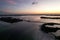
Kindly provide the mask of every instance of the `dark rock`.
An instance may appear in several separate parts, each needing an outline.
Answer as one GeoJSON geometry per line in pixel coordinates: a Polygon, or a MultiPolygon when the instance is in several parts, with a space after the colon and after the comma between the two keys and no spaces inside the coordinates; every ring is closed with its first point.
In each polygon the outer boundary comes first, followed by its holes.
{"type": "Polygon", "coordinates": [[[56,28],[50,27],[46,27],[46,25],[51,25],[52,26],[56,24],[58,25],[60,24],[54,23],[46,23],[41,26],[41,30],[46,33],[53,32],[55,32],[60,29],[60,28],[56,28]]]}
{"type": "Polygon", "coordinates": [[[14,23],[19,22],[24,20],[20,19],[9,17],[2,17],[1,16],[0,21],[2,21],[10,23],[14,23]]]}
{"type": "Polygon", "coordinates": [[[60,40],[60,36],[56,36],[54,37],[58,40],[60,40]]]}
{"type": "Polygon", "coordinates": [[[39,18],[46,19],[60,19],[60,17],[41,17],[39,18]]]}

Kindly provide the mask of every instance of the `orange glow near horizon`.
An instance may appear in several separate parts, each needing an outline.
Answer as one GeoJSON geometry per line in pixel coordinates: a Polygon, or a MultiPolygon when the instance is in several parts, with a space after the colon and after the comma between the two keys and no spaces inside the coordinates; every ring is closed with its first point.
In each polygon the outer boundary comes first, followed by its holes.
{"type": "MultiPolygon", "coordinates": [[[[10,12],[11,14],[60,14],[60,0],[3,0],[3,1],[0,1],[1,2],[1,7],[0,7],[0,10],[2,10],[2,12],[7,12],[9,14],[10,12]],[[33,2],[34,2],[34,3],[33,2]],[[33,4],[32,3],[33,3],[33,4]],[[1,8],[2,7],[2,8],[1,8]]],[[[2,13],[1,13],[2,14],[2,13]]]]}
{"type": "MultiPolygon", "coordinates": [[[[8,10],[8,12],[20,14],[22,13],[25,14],[60,14],[60,8],[56,6],[55,7],[51,6],[53,7],[50,6],[48,7],[43,7],[39,8],[41,7],[36,7],[34,8],[21,10],[19,9],[11,11],[12,10],[8,10]]],[[[6,10],[5,9],[5,11],[6,11],[6,10]]]]}
{"type": "Polygon", "coordinates": [[[47,9],[40,9],[42,10],[37,9],[33,10],[32,9],[22,10],[17,10],[15,11],[14,9],[14,12],[10,10],[4,10],[4,12],[13,13],[20,14],[24,13],[22,14],[60,14],[60,10],[58,9],[51,9],[45,8],[47,9]]]}
{"type": "Polygon", "coordinates": [[[60,14],[60,10],[24,10],[26,11],[23,10],[21,11],[17,11],[14,13],[22,14],[20,13],[27,14],[60,14]]]}

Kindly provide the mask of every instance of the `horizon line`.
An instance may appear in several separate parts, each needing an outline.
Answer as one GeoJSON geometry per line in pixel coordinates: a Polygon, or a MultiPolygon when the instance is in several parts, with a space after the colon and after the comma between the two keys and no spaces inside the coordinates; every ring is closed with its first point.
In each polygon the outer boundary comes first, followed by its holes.
{"type": "Polygon", "coordinates": [[[0,16],[37,16],[42,15],[53,16],[60,16],[60,14],[0,14],[0,16]]]}

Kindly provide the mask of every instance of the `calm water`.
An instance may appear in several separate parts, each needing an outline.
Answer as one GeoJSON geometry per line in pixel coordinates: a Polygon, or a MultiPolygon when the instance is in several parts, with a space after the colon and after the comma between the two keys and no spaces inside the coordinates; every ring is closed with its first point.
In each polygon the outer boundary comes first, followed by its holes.
{"type": "MultiPolygon", "coordinates": [[[[41,19],[40,16],[11,16],[15,18],[25,19],[24,20],[31,20],[32,22],[25,22],[25,21],[11,24],[11,23],[2,22],[2,21],[0,21],[0,29],[1,31],[0,32],[1,32],[1,35],[3,37],[2,35],[6,36],[6,35],[11,35],[12,34],[12,37],[14,35],[14,36],[18,36],[16,34],[20,34],[21,36],[20,37],[22,37],[22,34],[24,36],[24,39],[25,39],[25,36],[27,38],[26,35],[30,35],[28,36],[28,40],[29,40],[30,37],[30,40],[32,40],[31,37],[34,38],[34,40],[40,40],[42,36],[46,36],[46,34],[45,33],[41,33],[40,28],[42,24],[46,22],[54,22],[54,23],[60,23],[60,20],[59,19],[56,19],[54,20],[54,19],[41,19]],[[4,34],[3,33],[4,33],[4,34]],[[13,33],[13,34],[12,33],[13,33]]],[[[60,33],[59,33],[60,31],[55,33],[55,35],[60,35],[60,33]]],[[[5,37],[5,39],[9,36],[5,37]]],[[[46,37],[47,38],[48,36],[46,37]]],[[[18,35],[19,36],[19,35],[18,35]]],[[[21,39],[21,38],[20,39],[21,39]]],[[[42,39],[43,39],[43,38],[42,39]]]]}

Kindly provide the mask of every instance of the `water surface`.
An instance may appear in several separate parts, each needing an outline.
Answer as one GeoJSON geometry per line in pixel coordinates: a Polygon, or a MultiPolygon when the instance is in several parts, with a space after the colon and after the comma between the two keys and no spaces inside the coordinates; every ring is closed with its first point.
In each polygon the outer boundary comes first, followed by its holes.
{"type": "MultiPolygon", "coordinates": [[[[7,40],[9,36],[10,39],[12,40],[13,39],[13,40],[15,40],[15,39],[18,40],[18,39],[22,39],[23,40],[25,39],[25,40],[40,40],[40,39],[43,40],[44,37],[46,39],[49,40],[49,39],[53,39],[53,38],[50,38],[48,34],[43,33],[40,31],[40,28],[43,23],[43,21],[45,23],[45,22],[57,22],[57,23],[60,22],[60,19],[55,19],[55,20],[54,19],[41,19],[40,16],[10,16],[15,18],[19,18],[25,20],[37,21],[37,23],[36,22],[26,22],[27,21],[17,22],[17,23],[13,23],[12,25],[11,23],[6,23],[6,22],[0,21],[0,32],[1,32],[1,35],[3,37],[4,36],[4,39],[6,39],[7,40]],[[45,35],[48,35],[48,36],[45,35]],[[15,36],[15,37],[12,37],[15,36]],[[5,36],[7,36],[5,37],[5,36]],[[43,36],[45,36],[43,37],[43,36]],[[39,23],[38,23],[39,22],[39,23]],[[40,23],[41,22],[41,23],[40,23]],[[18,36],[18,37],[17,37],[18,36]],[[48,37],[48,38],[47,37],[48,37]],[[12,39],[11,39],[12,38],[12,39]],[[13,38],[14,38],[14,39],[13,38]],[[24,39],[23,38],[24,38],[24,39]]],[[[58,33],[56,32],[56,35],[59,35],[60,33],[58,32],[58,33]]],[[[8,17],[8,16],[7,16],[8,17]]]]}

